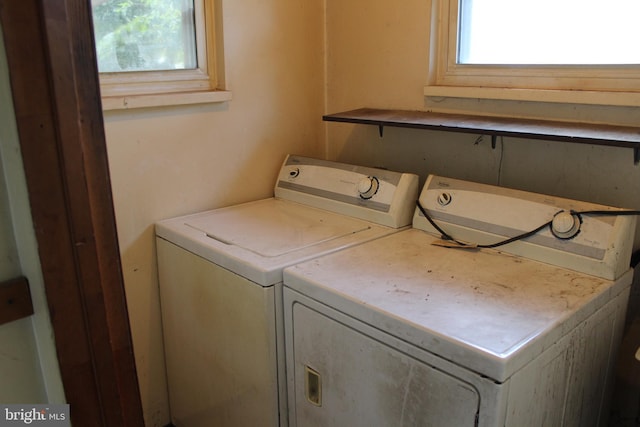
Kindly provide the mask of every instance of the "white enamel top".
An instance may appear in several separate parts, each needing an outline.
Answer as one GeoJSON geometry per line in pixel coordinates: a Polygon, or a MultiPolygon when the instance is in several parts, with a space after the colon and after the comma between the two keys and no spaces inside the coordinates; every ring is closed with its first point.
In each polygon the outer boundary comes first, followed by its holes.
{"type": "Polygon", "coordinates": [[[282,282],[282,269],[292,264],[335,251],[398,231],[411,224],[418,188],[418,176],[296,156],[287,156],[275,184],[275,197],[162,221],[156,224],[156,235],[264,286],[282,282]],[[366,200],[359,195],[358,185],[362,180],[374,178],[379,182],[378,192],[366,200]]]}
{"type": "Polygon", "coordinates": [[[462,250],[433,246],[434,236],[418,229],[409,229],[353,248],[290,267],[283,272],[285,285],[353,317],[447,359],[499,381],[503,381],[630,284],[632,276],[631,269],[615,282],[492,250],[462,250]]]}

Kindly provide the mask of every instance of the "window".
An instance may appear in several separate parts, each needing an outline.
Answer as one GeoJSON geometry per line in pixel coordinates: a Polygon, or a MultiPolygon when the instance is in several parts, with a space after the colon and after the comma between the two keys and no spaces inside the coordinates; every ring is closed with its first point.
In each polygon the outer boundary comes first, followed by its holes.
{"type": "Polygon", "coordinates": [[[521,0],[439,0],[434,14],[432,34],[434,48],[429,85],[425,89],[425,95],[440,96],[452,96],[619,105],[640,105],[640,52],[634,42],[640,38],[640,27],[634,22],[640,11],[640,2],[636,0],[539,0],[532,2],[521,0]]]}
{"type": "Polygon", "coordinates": [[[190,0],[92,0],[95,41],[103,100],[103,109],[127,108],[199,102],[212,102],[230,99],[230,94],[221,90],[224,76],[222,67],[220,22],[216,20],[220,1],[190,0]]]}
{"type": "Polygon", "coordinates": [[[197,68],[195,27],[193,1],[183,0],[162,0],[142,1],[120,0],[92,0],[99,71],[103,73],[110,72],[160,71],[197,68]]]}

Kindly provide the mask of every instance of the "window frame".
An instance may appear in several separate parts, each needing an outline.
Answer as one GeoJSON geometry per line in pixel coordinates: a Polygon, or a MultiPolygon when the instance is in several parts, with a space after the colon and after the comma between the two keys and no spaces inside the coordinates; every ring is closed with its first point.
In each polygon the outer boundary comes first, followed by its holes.
{"type": "Polygon", "coordinates": [[[626,106],[640,106],[640,65],[562,65],[556,66],[534,65],[489,65],[457,64],[459,5],[461,0],[434,0],[432,14],[430,64],[428,82],[424,89],[425,96],[477,98],[575,103],[626,106]]]}
{"type": "Polygon", "coordinates": [[[222,22],[220,18],[221,0],[194,0],[194,17],[196,36],[197,69],[153,71],[111,72],[99,73],[103,110],[111,110],[212,102],[223,102],[231,99],[231,94],[226,87],[223,56],[222,29],[222,22]]]}

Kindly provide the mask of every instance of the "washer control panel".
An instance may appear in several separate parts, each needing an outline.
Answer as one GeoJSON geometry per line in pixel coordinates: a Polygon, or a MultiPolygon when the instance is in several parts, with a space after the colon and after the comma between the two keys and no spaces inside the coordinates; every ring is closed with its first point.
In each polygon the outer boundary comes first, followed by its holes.
{"type": "MultiPolygon", "coordinates": [[[[488,245],[528,233],[546,224],[537,232],[525,238],[499,247],[499,250],[511,253],[611,279],[625,272],[629,267],[636,221],[635,216],[613,215],[622,209],[597,204],[501,187],[431,175],[427,180],[419,198],[420,204],[435,223],[452,238],[467,243],[472,247],[476,244],[488,245]],[[579,213],[605,210],[612,215],[592,215],[579,213]]],[[[413,226],[434,234],[440,235],[420,211],[416,210],[413,226]]]]}
{"type": "Polygon", "coordinates": [[[274,192],[276,197],[293,201],[375,222],[382,225],[401,227],[410,225],[418,193],[418,175],[403,173],[388,170],[347,164],[299,156],[290,155],[286,159],[281,168],[274,192]]]}

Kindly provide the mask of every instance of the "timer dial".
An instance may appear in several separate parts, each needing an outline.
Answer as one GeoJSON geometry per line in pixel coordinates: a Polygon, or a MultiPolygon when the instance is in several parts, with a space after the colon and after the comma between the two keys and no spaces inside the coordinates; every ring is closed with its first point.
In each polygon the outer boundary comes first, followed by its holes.
{"type": "Polygon", "coordinates": [[[439,194],[437,198],[437,200],[438,204],[444,207],[445,206],[452,202],[452,197],[450,193],[444,192],[440,194],[439,194]]]}
{"type": "Polygon", "coordinates": [[[579,233],[582,221],[580,216],[578,214],[567,211],[561,211],[554,216],[551,225],[551,231],[554,236],[560,239],[570,239],[574,237],[579,233]]]}
{"type": "Polygon", "coordinates": [[[357,186],[357,190],[361,198],[365,199],[369,199],[375,195],[379,188],[379,182],[377,178],[373,176],[369,176],[360,180],[357,186]]]}

